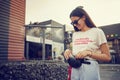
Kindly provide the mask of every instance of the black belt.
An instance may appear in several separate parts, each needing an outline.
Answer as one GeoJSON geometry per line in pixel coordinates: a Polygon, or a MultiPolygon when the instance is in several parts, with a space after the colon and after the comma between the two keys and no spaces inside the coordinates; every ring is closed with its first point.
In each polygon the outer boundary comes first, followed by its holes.
{"type": "Polygon", "coordinates": [[[86,64],[90,64],[92,63],[86,60],[90,60],[91,59],[84,58],[83,62],[81,63],[86,64]]]}

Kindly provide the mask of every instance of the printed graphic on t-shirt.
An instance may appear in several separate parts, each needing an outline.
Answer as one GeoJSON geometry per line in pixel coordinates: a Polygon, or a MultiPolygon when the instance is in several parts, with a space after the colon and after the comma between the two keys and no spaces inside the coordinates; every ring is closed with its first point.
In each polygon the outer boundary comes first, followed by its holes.
{"type": "Polygon", "coordinates": [[[88,38],[78,38],[74,40],[74,45],[87,44],[90,42],[94,42],[88,38]]]}
{"type": "Polygon", "coordinates": [[[73,41],[72,44],[72,51],[74,55],[75,55],[81,51],[88,50],[94,50],[94,51],[98,50],[101,44],[107,42],[104,34],[103,31],[97,28],[93,28],[88,31],[86,32],[77,32],[73,33],[72,40],[73,41]]]}

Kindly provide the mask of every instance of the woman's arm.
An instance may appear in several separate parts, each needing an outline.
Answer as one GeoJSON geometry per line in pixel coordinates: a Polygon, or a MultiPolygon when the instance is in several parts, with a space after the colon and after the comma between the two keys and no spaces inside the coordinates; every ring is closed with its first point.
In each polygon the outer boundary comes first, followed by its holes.
{"type": "Polygon", "coordinates": [[[89,50],[85,50],[81,52],[80,52],[76,55],[74,56],[77,58],[84,58],[88,56],[92,58],[100,61],[104,61],[108,62],[112,59],[111,58],[108,45],[106,44],[108,43],[105,43],[101,45],[100,48],[100,50],[102,51],[98,52],[99,51],[95,52],[89,50]]]}
{"type": "Polygon", "coordinates": [[[107,61],[107,62],[111,60],[111,56],[109,51],[109,47],[108,47],[107,43],[105,43],[101,45],[100,48],[101,52],[99,53],[95,52],[91,52],[91,54],[89,51],[88,56],[90,57],[97,60],[102,61],[107,61]]]}

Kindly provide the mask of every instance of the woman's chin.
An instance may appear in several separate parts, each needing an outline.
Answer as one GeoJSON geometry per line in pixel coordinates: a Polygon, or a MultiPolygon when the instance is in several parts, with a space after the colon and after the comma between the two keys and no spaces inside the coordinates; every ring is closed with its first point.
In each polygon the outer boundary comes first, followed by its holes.
{"type": "Polygon", "coordinates": [[[77,28],[80,30],[81,30],[81,28],[77,28]]]}

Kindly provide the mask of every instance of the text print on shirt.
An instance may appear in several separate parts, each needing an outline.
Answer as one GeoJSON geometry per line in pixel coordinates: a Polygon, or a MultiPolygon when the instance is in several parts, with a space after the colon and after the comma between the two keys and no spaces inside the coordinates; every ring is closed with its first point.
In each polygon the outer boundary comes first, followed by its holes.
{"type": "Polygon", "coordinates": [[[75,38],[74,45],[87,44],[90,42],[94,42],[88,38],[77,38],[76,40],[75,38]]]}

